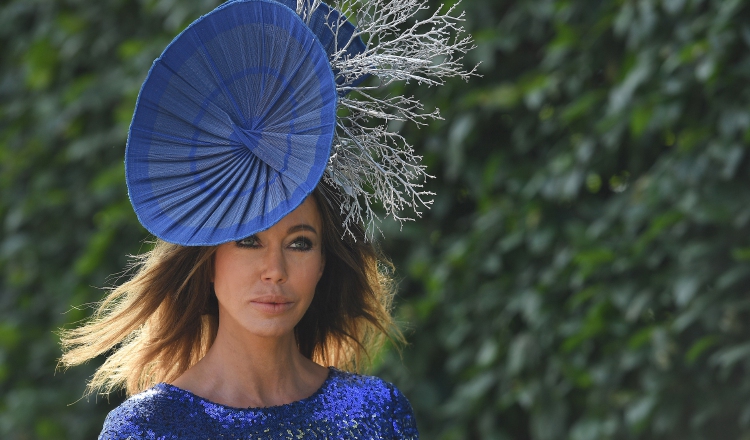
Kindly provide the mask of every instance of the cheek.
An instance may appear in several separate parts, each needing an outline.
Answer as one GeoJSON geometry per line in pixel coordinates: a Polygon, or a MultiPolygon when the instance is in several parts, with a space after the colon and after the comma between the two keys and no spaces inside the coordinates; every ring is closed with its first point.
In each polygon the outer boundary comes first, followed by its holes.
{"type": "Polygon", "coordinates": [[[239,258],[233,258],[225,252],[221,253],[217,252],[214,263],[214,273],[212,279],[217,296],[221,295],[225,295],[231,292],[235,287],[245,283],[248,276],[247,264],[239,258]]]}
{"type": "Polygon", "coordinates": [[[306,264],[296,266],[300,269],[297,274],[297,285],[300,291],[303,291],[310,294],[314,292],[319,281],[322,275],[324,266],[319,258],[315,258],[314,261],[307,261],[306,264]]]}

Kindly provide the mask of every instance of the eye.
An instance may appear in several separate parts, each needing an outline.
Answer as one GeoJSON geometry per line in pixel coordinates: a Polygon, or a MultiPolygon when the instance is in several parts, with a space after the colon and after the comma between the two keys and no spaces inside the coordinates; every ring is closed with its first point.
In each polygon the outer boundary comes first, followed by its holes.
{"type": "Polygon", "coordinates": [[[293,240],[289,247],[296,250],[304,251],[308,251],[313,248],[313,244],[311,240],[305,237],[300,236],[293,240]]]}
{"type": "Polygon", "coordinates": [[[252,235],[252,236],[239,240],[235,242],[238,247],[256,248],[260,246],[259,240],[258,239],[256,235],[252,235]]]}

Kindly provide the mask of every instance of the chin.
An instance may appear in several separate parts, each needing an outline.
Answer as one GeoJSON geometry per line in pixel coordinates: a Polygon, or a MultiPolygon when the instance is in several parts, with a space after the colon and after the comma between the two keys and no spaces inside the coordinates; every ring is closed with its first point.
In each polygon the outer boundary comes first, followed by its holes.
{"type": "Polygon", "coordinates": [[[290,335],[293,335],[294,329],[297,323],[297,320],[289,320],[279,319],[277,320],[270,320],[275,322],[258,323],[258,321],[241,323],[241,326],[246,333],[253,336],[267,338],[278,338],[290,335]]]}

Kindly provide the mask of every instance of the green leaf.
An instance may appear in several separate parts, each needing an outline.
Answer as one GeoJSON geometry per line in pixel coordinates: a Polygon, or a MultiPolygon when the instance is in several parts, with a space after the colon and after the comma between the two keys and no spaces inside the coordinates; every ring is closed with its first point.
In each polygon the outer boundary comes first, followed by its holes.
{"type": "Polygon", "coordinates": [[[716,336],[708,335],[701,338],[694,343],[689,349],[685,355],[685,359],[688,364],[693,364],[697,361],[699,357],[709,349],[717,344],[719,340],[716,336]]]}

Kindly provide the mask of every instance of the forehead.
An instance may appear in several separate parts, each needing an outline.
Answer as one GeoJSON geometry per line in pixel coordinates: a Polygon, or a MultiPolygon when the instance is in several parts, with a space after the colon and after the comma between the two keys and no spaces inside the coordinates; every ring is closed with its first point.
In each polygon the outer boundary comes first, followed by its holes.
{"type": "Polygon", "coordinates": [[[280,229],[285,230],[291,227],[302,224],[307,224],[314,227],[318,233],[321,233],[322,223],[322,219],[315,200],[313,196],[309,195],[300,206],[288,214],[268,230],[277,228],[280,229]]]}

